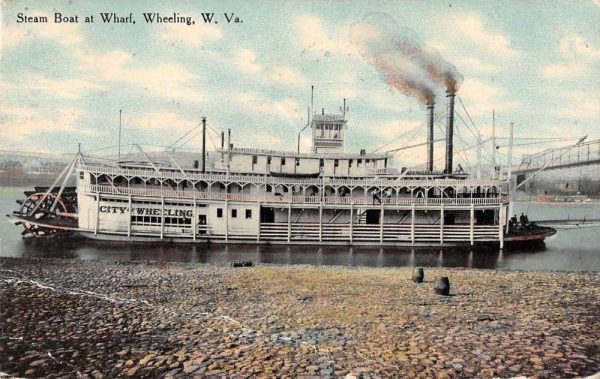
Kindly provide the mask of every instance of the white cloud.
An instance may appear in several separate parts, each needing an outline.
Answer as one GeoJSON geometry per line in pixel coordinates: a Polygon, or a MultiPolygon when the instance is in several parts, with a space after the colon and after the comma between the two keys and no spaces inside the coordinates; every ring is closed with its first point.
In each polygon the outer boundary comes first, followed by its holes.
{"type": "Polygon", "coordinates": [[[205,99],[195,88],[193,81],[196,77],[187,68],[175,63],[165,63],[142,67],[138,62],[134,62],[132,55],[122,50],[115,50],[105,53],[96,54],[79,50],[74,53],[83,68],[89,71],[91,75],[101,81],[123,83],[136,86],[142,88],[155,96],[190,102],[201,102],[205,99]]]}
{"type": "Polygon", "coordinates": [[[573,62],[574,63],[558,63],[550,64],[542,68],[542,75],[547,78],[560,80],[564,80],[572,77],[576,75],[580,75],[587,69],[584,65],[573,62]]]}
{"type": "Polygon", "coordinates": [[[262,66],[257,63],[257,55],[252,49],[242,48],[237,51],[234,58],[234,63],[237,68],[241,71],[245,73],[257,73],[262,71],[262,66]]]}
{"type": "MultiPolygon", "coordinates": [[[[151,65],[135,60],[131,54],[123,50],[114,50],[102,53],[93,52],[84,47],[85,37],[78,24],[55,23],[50,22],[42,27],[20,27],[12,26],[3,28],[9,32],[2,35],[3,49],[16,46],[27,38],[37,38],[53,40],[72,48],[77,67],[83,75],[65,80],[57,80],[33,74],[25,78],[29,88],[39,89],[57,97],[76,98],[81,96],[86,90],[104,88],[107,83],[125,84],[141,88],[154,96],[195,103],[202,102],[204,98],[197,89],[199,87],[194,82],[196,78],[188,69],[177,63],[162,63],[151,65]]],[[[205,41],[221,38],[221,31],[213,26],[202,25],[198,27],[189,27],[182,29],[169,27],[165,33],[165,39],[178,37],[177,41],[196,47],[205,41]]],[[[52,21],[51,15],[31,12],[29,14],[38,16],[45,15],[52,21]]]]}
{"type": "Polygon", "coordinates": [[[350,44],[348,37],[348,30],[344,30],[336,34],[327,30],[320,18],[311,15],[298,16],[295,23],[298,36],[301,45],[303,49],[317,51],[326,55],[330,54],[359,55],[355,47],[350,44]]]}
{"type": "Polygon", "coordinates": [[[39,92],[43,92],[57,97],[70,98],[79,98],[86,92],[90,90],[97,90],[102,88],[102,86],[89,81],[78,79],[61,79],[57,80],[45,77],[39,74],[32,74],[26,75],[22,83],[22,88],[39,92]]]}
{"type": "Polygon", "coordinates": [[[147,129],[163,129],[170,130],[179,129],[183,130],[190,129],[195,126],[197,122],[184,119],[177,113],[163,111],[161,112],[155,112],[149,113],[137,118],[132,122],[135,127],[146,130],[147,129]]]}
{"type": "Polygon", "coordinates": [[[19,44],[26,38],[28,33],[25,28],[14,25],[10,25],[0,29],[0,49],[9,49],[19,44]]]}
{"type": "Polygon", "coordinates": [[[391,111],[395,113],[400,112],[409,112],[414,106],[421,107],[415,99],[403,95],[393,88],[389,86],[386,86],[382,83],[377,86],[370,88],[361,88],[356,99],[356,100],[364,102],[370,106],[387,111],[391,111]]]}
{"type": "Polygon", "coordinates": [[[66,45],[73,45],[80,44],[84,39],[83,33],[79,25],[80,24],[68,23],[56,23],[50,22],[42,28],[36,28],[37,33],[40,37],[56,41],[66,45]]]}
{"type": "Polygon", "coordinates": [[[301,74],[294,69],[290,67],[277,67],[272,71],[271,75],[271,79],[277,83],[287,85],[300,86],[304,84],[306,80],[301,74]]]}
{"type": "Polygon", "coordinates": [[[342,98],[349,99],[354,99],[357,97],[357,93],[356,89],[349,86],[336,86],[331,89],[330,93],[331,93],[333,98],[336,99],[342,98]]]}
{"type": "Polygon", "coordinates": [[[578,119],[600,119],[600,98],[595,91],[572,90],[568,91],[562,91],[558,94],[560,95],[561,106],[555,107],[552,111],[553,114],[560,117],[570,117],[578,119]]]}
{"type": "Polygon", "coordinates": [[[266,115],[287,121],[295,126],[302,117],[299,112],[300,108],[298,104],[294,100],[287,98],[277,100],[273,100],[254,93],[240,93],[235,96],[234,100],[240,107],[252,112],[254,115],[259,114],[266,115]]]}
{"type": "Polygon", "coordinates": [[[581,35],[576,34],[574,35],[565,36],[559,41],[558,52],[563,58],[561,63],[550,63],[540,69],[543,76],[550,79],[562,81],[570,79],[575,79],[589,73],[592,66],[596,65],[600,58],[600,49],[594,47],[581,35]]]}
{"type": "Polygon", "coordinates": [[[7,143],[13,143],[26,142],[28,137],[32,135],[39,134],[59,133],[65,136],[70,134],[83,135],[95,135],[96,131],[89,129],[79,128],[75,125],[82,117],[84,113],[81,109],[68,107],[59,108],[50,112],[42,112],[38,109],[25,107],[15,107],[1,106],[0,111],[3,121],[0,130],[0,138],[7,143]]]}
{"type": "Polygon", "coordinates": [[[84,39],[84,35],[79,24],[71,23],[54,23],[54,16],[47,13],[41,12],[29,11],[29,16],[47,17],[49,21],[47,24],[39,25],[31,25],[25,24],[13,25],[9,24],[2,27],[1,33],[2,49],[7,49],[14,48],[28,39],[39,38],[53,41],[66,46],[73,46],[81,43],[84,39]]]}
{"type": "Polygon", "coordinates": [[[571,35],[561,38],[559,45],[560,51],[566,56],[572,56],[575,58],[589,58],[593,60],[600,59],[600,49],[593,47],[589,41],[588,41],[582,36],[578,34],[574,34],[576,35],[571,35]]]}
{"type": "Polygon", "coordinates": [[[475,57],[464,57],[458,59],[457,62],[458,64],[463,66],[468,69],[472,69],[481,72],[495,72],[499,70],[498,66],[494,64],[485,62],[475,57]]]}
{"type": "Polygon", "coordinates": [[[517,101],[507,97],[503,89],[493,86],[484,81],[475,79],[466,79],[463,84],[458,94],[464,101],[465,105],[471,116],[487,115],[491,115],[492,111],[503,112],[514,110],[518,105],[517,101]]]}
{"type": "MultiPolygon", "coordinates": [[[[347,67],[335,71],[335,73],[331,76],[329,85],[327,87],[331,99],[339,99],[343,98],[350,99],[356,99],[359,94],[362,94],[365,89],[365,85],[364,81],[359,74],[359,67],[357,66],[358,60],[357,63],[353,63],[352,67],[347,67]]],[[[369,66],[368,71],[372,70],[369,66]]]]}
{"type": "Polygon", "coordinates": [[[208,42],[218,40],[222,38],[222,32],[220,28],[213,24],[202,24],[189,25],[183,24],[173,24],[168,26],[161,37],[164,42],[170,44],[178,44],[190,47],[201,47],[208,42]]]}
{"type": "Polygon", "coordinates": [[[424,130],[425,126],[426,117],[425,119],[425,112],[423,115],[423,122],[418,122],[406,120],[396,120],[373,124],[370,128],[373,130],[373,134],[377,135],[385,140],[390,141],[415,128],[422,125],[424,130]]]}
{"type": "Polygon", "coordinates": [[[270,133],[254,133],[251,138],[254,140],[254,143],[251,143],[250,146],[262,146],[260,147],[276,150],[280,149],[285,143],[281,137],[270,133]]]}
{"type": "Polygon", "coordinates": [[[486,26],[479,15],[471,13],[454,16],[450,18],[453,30],[457,31],[464,37],[497,56],[509,59],[517,57],[518,53],[511,45],[510,40],[500,30],[494,30],[486,26]]]}
{"type": "Polygon", "coordinates": [[[596,6],[600,7],[600,0],[592,0],[592,1],[596,6]]]}

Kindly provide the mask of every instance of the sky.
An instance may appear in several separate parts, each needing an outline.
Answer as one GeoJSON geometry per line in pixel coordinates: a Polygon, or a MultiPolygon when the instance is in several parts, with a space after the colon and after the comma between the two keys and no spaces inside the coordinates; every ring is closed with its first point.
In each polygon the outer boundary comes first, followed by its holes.
{"type": "MultiPolygon", "coordinates": [[[[221,144],[216,132],[231,129],[234,146],[295,150],[298,133],[306,123],[313,84],[315,110],[338,113],[345,97],[347,104],[346,152],[383,151],[426,141],[426,108],[414,98],[405,96],[386,82],[379,71],[360,54],[350,37],[351,26],[373,12],[386,13],[420,39],[428,50],[436,51],[457,68],[464,80],[457,93],[456,161],[471,169],[476,161],[477,131],[485,142],[491,135],[494,112],[499,158],[506,160],[510,121],[514,123],[515,163],[524,154],[576,142],[577,138],[600,139],[600,0],[558,1],[272,1],[171,1],[168,5],[158,1],[40,1],[0,0],[0,149],[46,152],[76,152],[80,142],[84,153],[117,145],[120,109],[122,113],[122,144],[169,146],[198,124],[205,115],[209,128],[208,148],[221,144]],[[195,25],[176,23],[146,24],[143,12],[193,17],[195,25]],[[136,24],[101,23],[99,12],[114,12],[123,17],[132,13],[136,24]],[[49,23],[16,23],[19,12],[29,16],[48,16],[49,23]],[[54,12],[67,16],[79,15],[79,23],[54,23],[54,12]],[[202,12],[214,13],[218,24],[202,22],[202,12]],[[241,22],[227,22],[223,13],[233,13],[241,22]],[[94,23],[84,23],[84,16],[94,15],[94,23]],[[571,137],[558,141],[531,138],[571,137]]],[[[425,163],[424,145],[395,154],[397,165],[417,168],[425,163]]],[[[442,90],[436,100],[436,139],[444,134],[445,100],[442,90]]],[[[435,145],[435,168],[443,168],[444,145],[435,145]]],[[[199,149],[202,142],[196,131],[182,148],[199,149]]],[[[304,133],[301,140],[302,151],[310,150],[310,133],[304,133]]],[[[492,144],[483,143],[482,159],[490,160],[492,144]]]]}

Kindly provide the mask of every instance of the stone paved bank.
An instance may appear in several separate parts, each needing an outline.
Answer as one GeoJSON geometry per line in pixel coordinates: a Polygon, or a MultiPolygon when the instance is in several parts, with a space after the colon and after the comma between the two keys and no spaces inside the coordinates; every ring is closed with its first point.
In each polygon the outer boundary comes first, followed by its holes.
{"type": "Polygon", "coordinates": [[[425,269],[425,284],[412,283],[410,269],[258,266],[253,268],[232,268],[189,264],[92,262],[75,260],[0,259],[0,371],[24,377],[57,376],[109,377],[124,376],[147,377],[225,376],[334,377],[350,374],[359,377],[447,378],[452,377],[572,377],[589,375],[600,370],[600,274],[500,272],[453,269],[425,269]],[[433,293],[434,276],[450,276],[453,297],[440,297],[433,293]]]}

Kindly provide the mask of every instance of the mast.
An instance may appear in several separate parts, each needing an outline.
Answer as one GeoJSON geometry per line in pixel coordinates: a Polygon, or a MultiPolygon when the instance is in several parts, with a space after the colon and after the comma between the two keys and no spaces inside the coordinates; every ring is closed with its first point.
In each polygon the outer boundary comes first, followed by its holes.
{"type": "MultiPolygon", "coordinates": [[[[513,192],[511,175],[512,173],[512,162],[513,142],[513,138],[514,124],[511,120],[510,125],[509,145],[508,158],[507,178],[508,184],[508,193],[509,201],[506,215],[506,219],[508,220],[513,211],[512,192],[513,192]]],[[[508,233],[509,229],[509,224],[507,222],[505,232],[508,233]]]]}
{"type": "Polygon", "coordinates": [[[511,166],[512,161],[513,143],[513,136],[514,124],[512,121],[510,124],[509,149],[508,154],[508,164],[507,173],[509,184],[510,188],[512,169],[512,164],[511,166]]]}
{"type": "Polygon", "coordinates": [[[477,130],[477,162],[478,160],[477,167],[477,178],[481,180],[481,151],[482,147],[481,134],[479,130],[477,130]]]}
{"type": "MultiPolygon", "coordinates": [[[[314,85],[311,85],[311,112],[309,113],[312,113],[314,109],[314,85]]],[[[310,124],[310,119],[309,117],[308,123],[310,124]]]]}
{"type": "Polygon", "coordinates": [[[228,138],[227,142],[228,146],[228,150],[227,169],[227,173],[228,177],[230,175],[231,157],[231,129],[228,129],[228,138]]]}
{"type": "Polygon", "coordinates": [[[224,131],[221,131],[221,163],[225,162],[224,161],[224,143],[225,139],[224,135],[224,131]]]}
{"type": "Polygon", "coordinates": [[[206,117],[202,117],[202,173],[206,173],[206,117]]]}
{"type": "Polygon", "coordinates": [[[495,178],[496,172],[496,150],[495,129],[495,112],[493,109],[492,132],[491,142],[492,144],[492,178],[495,178]]]}
{"type": "Polygon", "coordinates": [[[122,110],[120,110],[119,113],[119,122],[118,141],[118,158],[117,163],[120,163],[121,149],[121,138],[122,120],[122,110]]]}

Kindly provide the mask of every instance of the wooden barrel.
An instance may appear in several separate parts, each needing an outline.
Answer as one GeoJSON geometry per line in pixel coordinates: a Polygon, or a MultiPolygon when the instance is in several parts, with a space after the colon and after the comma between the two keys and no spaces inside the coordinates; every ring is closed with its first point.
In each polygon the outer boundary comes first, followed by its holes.
{"type": "Polygon", "coordinates": [[[424,269],[422,268],[415,268],[414,270],[413,268],[412,279],[415,283],[423,283],[424,279],[424,269]]]}
{"type": "Polygon", "coordinates": [[[449,296],[450,292],[450,285],[449,278],[447,277],[441,277],[436,280],[434,287],[436,294],[445,296],[449,296]]]}

